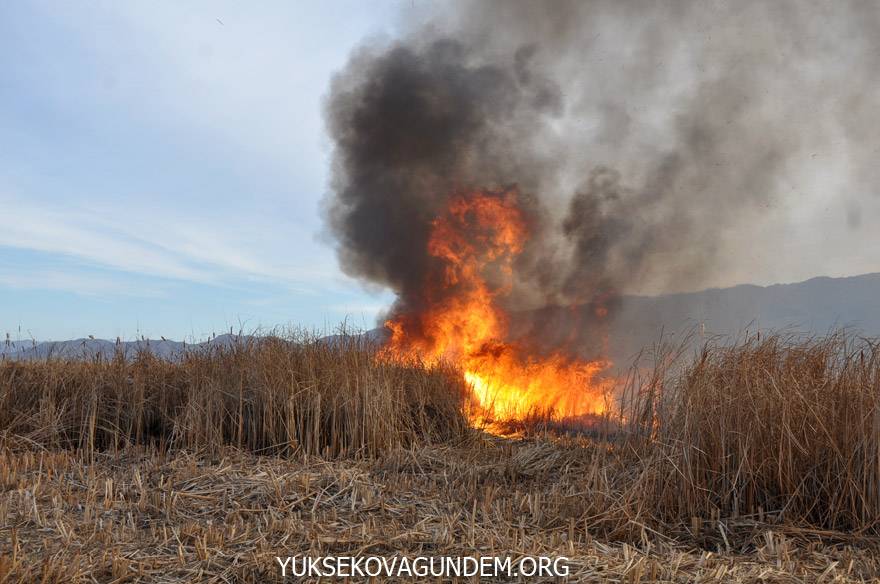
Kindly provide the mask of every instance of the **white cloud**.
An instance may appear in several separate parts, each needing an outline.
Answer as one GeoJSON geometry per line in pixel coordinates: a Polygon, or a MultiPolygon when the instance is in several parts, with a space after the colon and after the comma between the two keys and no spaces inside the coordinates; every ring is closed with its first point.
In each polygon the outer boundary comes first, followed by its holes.
{"type": "Polygon", "coordinates": [[[249,231],[242,232],[221,223],[206,224],[197,220],[181,220],[162,210],[149,215],[147,209],[110,210],[67,208],[57,204],[39,203],[7,195],[0,197],[0,206],[7,211],[0,215],[0,246],[62,255],[101,266],[132,273],[209,284],[221,284],[239,281],[267,280],[296,291],[308,293],[318,288],[338,285],[338,273],[331,263],[292,266],[283,263],[283,254],[274,249],[262,249],[248,240],[249,231]]]}
{"type": "Polygon", "coordinates": [[[0,194],[0,245],[62,255],[127,272],[212,284],[248,285],[267,280],[296,292],[312,294],[328,288],[351,288],[352,283],[339,272],[332,249],[314,240],[322,225],[317,206],[326,188],[327,153],[320,107],[331,76],[347,59],[352,46],[368,34],[384,27],[400,2],[367,6],[359,2],[342,3],[332,10],[303,4],[267,3],[255,10],[230,2],[127,5],[99,0],[86,6],[35,5],[44,24],[34,34],[63,30],[76,43],[61,56],[49,36],[29,69],[46,73],[33,78],[42,98],[64,116],[80,117],[81,110],[132,129],[119,135],[121,162],[139,170],[138,146],[157,148],[135,130],[141,125],[164,129],[162,140],[175,140],[165,146],[192,156],[180,168],[157,169],[157,175],[176,173],[167,181],[136,180],[128,184],[103,162],[81,168],[82,176],[65,176],[71,186],[67,193],[37,176],[26,176],[29,185],[11,191],[38,195],[16,198],[0,194]],[[241,182],[215,193],[211,179],[218,166],[241,182]],[[207,186],[181,196],[176,181],[207,186]]]}
{"type": "Polygon", "coordinates": [[[0,267],[0,287],[25,290],[51,290],[69,292],[84,296],[122,296],[142,298],[164,298],[168,296],[167,290],[153,282],[148,284],[128,282],[121,278],[91,274],[80,270],[60,269],[27,268],[14,270],[0,267]]]}
{"type": "Polygon", "coordinates": [[[57,206],[34,203],[24,199],[0,195],[0,206],[6,210],[0,216],[0,246],[10,247],[64,255],[125,271],[164,277],[204,282],[212,280],[210,274],[193,266],[182,257],[171,254],[148,243],[129,237],[122,230],[110,230],[100,224],[96,217],[89,216],[75,209],[64,209],[57,206]]]}

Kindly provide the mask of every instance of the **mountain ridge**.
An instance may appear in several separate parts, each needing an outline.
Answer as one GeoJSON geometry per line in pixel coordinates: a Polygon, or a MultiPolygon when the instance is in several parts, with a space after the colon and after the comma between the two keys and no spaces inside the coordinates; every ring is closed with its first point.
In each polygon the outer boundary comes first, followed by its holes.
{"type": "MultiPolygon", "coordinates": [[[[740,284],[735,286],[653,296],[627,295],[621,298],[613,316],[600,332],[595,323],[585,322],[581,330],[576,331],[583,346],[595,346],[594,339],[601,334],[609,340],[600,350],[610,353],[612,359],[619,360],[637,352],[644,346],[657,339],[661,330],[668,338],[699,326],[702,332],[712,335],[736,335],[745,330],[787,330],[820,335],[842,326],[865,336],[880,337],[880,271],[856,276],[839,277],[818,276],[801,282],[766,285],[740,284]]],[[[225,333],[198,343],[160,339],[141,339],[133,341],[113,341],[91,337],[62,341],[7,341],[0,345],[0,357],[25,358],[113,356],[120,349],[126,356],[147,349],[160,357],[173,358],[187,348],[207,348],[230,344],[254,336],[225,333]]],[[[528,322],[541,321],[541,336],[562,330],[570,337],[572,327],[570,307],[547,307],[529,312],[528,322]]],[[[375,341],[383,340],[385,332],[382,327],[360,332],[375,341]]],[[[327,335],[324,339],[333,343],[339,335],[327,335]]],[[[518,334],[526,334],[528,326],[518,334]]]]}

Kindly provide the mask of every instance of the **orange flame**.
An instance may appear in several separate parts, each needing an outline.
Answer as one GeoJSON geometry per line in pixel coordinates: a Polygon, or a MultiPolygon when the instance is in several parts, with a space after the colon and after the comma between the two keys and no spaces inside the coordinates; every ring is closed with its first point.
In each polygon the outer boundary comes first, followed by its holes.
{"type": "Polygon", "coordinates": [[[392,334],[384,354],[393,358],[417,358],[429,364],[445,359],[460,366],[473,393],[474,402],[471,414],[474,423],[496,419],[521,419],[532,413],[550,413],[557,418],[602,413],[605,409],[607,384],[596,380],[596,375],[611,364],[605,361],[579,362],[558,353],[539,355],[529,354],[522,345],[506,341],[509,315],[497,303],[512,289],[514,260],[522,251],[528,236],[527,224],[518,203],[516,190],[499,191],[480,191],[454,197],[444,213],[433,221],[427,251],[437,262],[428,272],[422,299],[423,309],[413,313],[401,313],[385,323],[392,334]]]}

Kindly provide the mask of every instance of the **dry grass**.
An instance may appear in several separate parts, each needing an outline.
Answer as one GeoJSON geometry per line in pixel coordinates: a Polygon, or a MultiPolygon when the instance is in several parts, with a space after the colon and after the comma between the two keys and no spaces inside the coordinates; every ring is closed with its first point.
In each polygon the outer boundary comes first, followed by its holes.
{"type": "Polygon", "coordinates": [[[704,524],[715,542],[709,550],[657,535],[640,525],[631,525],[635,540],[629,543],[606,539],[594,516],[603,499],[594,501],[583,477],[594,471],[594,451],[581,445],[522,441],[479,440],[465,447],[427,447],[390,451],[374,460],[334,460],[298,455],[284,458],[254,455],[232,450],[208,457],[187,452],[164,453],[136,448],[120,455],[98,454],[91,460],[69,452],[15,453],[7,451],[0,455],[0,484],[4,490],[0,516],[0,582],[248,582],[281,581],[274,556],[364,554],[390,556],[445,555],[548,555],[570,557],[571,581],[590,582],[757,582],[865,582],[880,574],[878,555],[863,544],[780,525],[743,524],[727,548],[719,533],[725,521],[704,524]]]}
{"type": "Polygon", "coordinates": [[[163,361],[144,352],[129,360],[120,355],[113,360],[69,361],[49,359],[37,362],[0,361],[0,428],[3,436],[22,438],[44,447],[91,450],[120,449],[131,444],[156,443],[166,447],[211,450],[228,445],[263,453],[304,453],[328,456],[374,455],[383,449],[425,441],[455,439],[468,427],[461,411],[466,388],[454,373],[441,367],[425,368],[403,367],[375,359],[375,347],[355,336],[343,336],[330,344],[311,338],[244,340],[231,346],[188,351],[176,362],[163,361]]]}
{"type": "Polygon", "coordinates": [[[680,374],[670,374],[663,359],[650,377],[632,385],[625,407],[629,418],[629,443],[643,453],[645,472],[637,487],[662,520],[685,520],[685,518],[775,514],[778,520],[825,529],[880,535],[880,351],[875,343],[839,334],[808,340],[782,336],[750,337],[731,347],[708,345],[680,374]]]}
{"type": "Polygon", "coordinates": [[[880,363],[875,345],[838,335],[808,341],[780,337],[750,338],[732,347],[709,346],[690,364],[662,351],[654,370],[634,374],[624,395],[622,416],[594,425],[591,436],[564,437],[537,418],[518,430],[541,438],[496,438],[467,430],[462,414],[463,388],[454,371],[381,363],[370,346],[349,338],[332,345],[274,340],[188,356],[177,364],[142,356],[133,361],[0,363],[0,582],[156,581],[255,582],[279,579],[274,557],[300,554],[459,555],[563,555],[571,558],[572,581],[790,581],[869,582],[880,576],[878,514],[880,447],[880,363]]]}

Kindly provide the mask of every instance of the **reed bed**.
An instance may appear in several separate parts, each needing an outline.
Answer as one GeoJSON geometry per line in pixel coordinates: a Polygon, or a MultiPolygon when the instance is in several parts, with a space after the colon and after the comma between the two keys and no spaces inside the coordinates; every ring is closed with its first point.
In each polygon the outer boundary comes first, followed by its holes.
{"type": "Polygon", "coordinates": [[[644,472],[634,486],[661,519],[681,521],[691,517],[727,517],[776,515],[779,520],[818,528],[880,534],[880,351],[876,342],[839,333],[824,337],[806,339],[792,335],[751,336],[732,344],[708,343],[691,361],[676,369],[667,351],[650,374],[630,387],[633,391],[624,399],[628,446],[639,453],[644,472]]]}
{"type": "Polygon", "coordinates": [[[74,448],[88,451],[123,448],[131,444],[156,443],[164,447],[210,450],[229,445],[255,452],[320,454],[327,457],[373,455],[386,448],[460,437],[468,427],[461,410],[466,388],[454,371],[443,367],[405,367],[375,359],[376,347],[355,336],[343,335],[330,342],[306,337],[282,338],[278,337],[248,338],[232,344],[186,351],[173,360],[161,360],[145,351],[133,356],[119,355],[112,359],[19,361],[0,362],[0,433],[51,448],[74,448]]]}
{"type": "Polygon", "coordinates": [[[658,348],[652,367],[635,367],[612,415],[559,422],[538,414],[511,426],[517,436],[499,437],[468,428],[464,414],[467,390],[455,369],[385,362],[370,343],[344,336],[331,342],[269,338],[184,355],[171,362],[143,354],[129,360],[0,362],[0,583],[124,581],[161,582],[255,582],[280,580],[275,555],[561,555],[571,558],[571,581],[864,582],[880,579],[880,361],[876,343],[841,334],[809,339],[778,335],[707,344],[689,359],[686,349],[658,348]]]}

